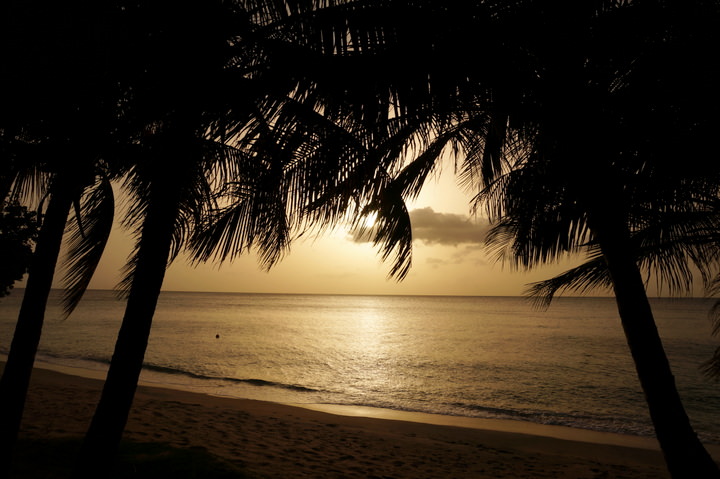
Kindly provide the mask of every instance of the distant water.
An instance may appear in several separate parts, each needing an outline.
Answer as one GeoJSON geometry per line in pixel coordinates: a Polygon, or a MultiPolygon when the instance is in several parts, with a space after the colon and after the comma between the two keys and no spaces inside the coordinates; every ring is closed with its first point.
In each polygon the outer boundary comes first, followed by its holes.
{"type": "MultiPolygon", "coordinates": [[[[162,293],[146,358],[145,381],[213,394],[289,403],[357,405],[450,415],[510,419],[640,435],[652,435],[652,429],[612,298],[558,298],[547,312],[534,310],[524,298],[510,297],[353,296],[198,293],[162,293]]],[[[685,405],[697,431],[707,441],[720,444],[720,384],[705,378],[699,369],[718,345],[707,314],[714,300],[691,299],[653,300],[655,314],[685,405]]],[[[48,313],[38,360],[88,369],[106,369],[125,306],[111,291],[91,291],[71,318],[62,321],[56,291],[48,313]]],[[[22,291],[0,301],[0,353],[8,352],[22,291]]]]}

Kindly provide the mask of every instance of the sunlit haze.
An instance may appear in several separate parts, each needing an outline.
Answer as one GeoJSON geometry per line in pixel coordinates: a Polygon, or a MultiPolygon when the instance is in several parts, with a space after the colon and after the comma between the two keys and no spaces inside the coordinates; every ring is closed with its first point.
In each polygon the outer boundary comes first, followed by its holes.
{"type": "MultiPolygon", "coordinates": [[[[356,241],[347,229],[339,229],[315,236],[303,237],[292,244],[290,253],[269,271],[262,270],[253,254],[245,255],[230,263],[191,266],[183,256],[179,257],[168,270],[163,287],[167,291],[202,291],[280,293],[450,295],[521,295],[527,283],[545,278],[567,266],[563,265],[527,273],[519,272],[498,263],[484,250],[483,242],[488,222],[483,218],[470,216],[471,194],[458,187],[451,166],[446,166],[439,178],[429,180],[419,197],[409,205],[413,222],[413,261],[411,270],[403,282],[389,278],[390,263],[381,261],[378,250],[369,243],[356,241]]],[[[121,278],[122,270],[134,241],[116,220],[116,224],[105,254],[90,285],[90,289],[113,289],[121,278]]],[[[58,273],[55,286],[61,286],[58,273]]]]}

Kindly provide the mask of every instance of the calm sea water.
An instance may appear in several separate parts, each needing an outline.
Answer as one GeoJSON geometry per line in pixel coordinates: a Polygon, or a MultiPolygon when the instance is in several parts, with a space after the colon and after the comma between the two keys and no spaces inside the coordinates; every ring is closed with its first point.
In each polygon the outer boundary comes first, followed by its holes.
{"type": "MultiPolygon", "coordinates": [[[[291,403],[357,405],[451,415],[511,419],[649,436],[652,429],[612,298],[558,298],[547,311],[537,311],[523,298],[507,297],[330,296],[164,292],[161,296],[146,357],[145,381],[213,394],[291,403]]],[[[684,402],[696,429],[707,442],[720,443],[720,385],[702,375],[700,368],[718,345],[708,315],[713,300],[691,299],[653,300],[655,314],[684,402]]],[[[125,306],[111,291],[90,291],[72,317],[62,321],[56,291],[48,313],[38,359],[45,362],[90,369],[106,369],[125,306]]],[[[22,291],[0,301],[0,353],[8,352],[22,291]]]]}

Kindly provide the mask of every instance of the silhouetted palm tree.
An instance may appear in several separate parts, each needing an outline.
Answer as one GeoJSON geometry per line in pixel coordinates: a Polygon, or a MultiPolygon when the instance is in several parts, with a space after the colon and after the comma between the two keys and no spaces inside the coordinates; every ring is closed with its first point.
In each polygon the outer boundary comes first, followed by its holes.
{"type": "MultiPolygon", "coordinates": [[[[330,203],[335,209],[317,208],[320,220],[342,212],[355,199],[371,196],[369,208],[380,212],[380,226],[374,237],[388,255],[399,251],[398,275],[408,271],[411,230],[402,199],[419,190],[445,145],[459,144],[468,158],[465,177],[491,188],[502,185],[502,175],[517,165],[504,165],[499,152],[515,145],[534,161],[526,171],[543,180],[525,192],[499,189],[494,211],[499,217],[518,215],[520,228],[547,224],[550,213],[561,214],[567,236],[527,237],[546,240],[516,252],[529,266],[589,239],[583,232],[590,231],[609,265],[621,315],[671,473],[713,475],[717,471],[686,421],[656,332],[630,242],[632,205],[659,199],[630,190],[650,178],[667,180],[670,162],[699,132],[681,138],[677,133],[692,123],[674,124],[672,112],[681,102],[663,103],[666,94],[681,91],[672,81],[652,82],[665,46],[688,51],[675,40],[688,32],[674,31],[672,21],[683,7],[670,11],[655,5],[615,2],[592,4],[566,2],[545,6],[530,2],[463,2],[459,5],[424,0],[410,5],[379,1],[318,2],[319,9],[303,2],[245,2],[258,29],[247,30],[250,39],[265,38],[281,44],[287,34],[301,49],[287,49],[283,55],[267,58],[249,48],[231,64],[248,89],[227,95],[229,109],[236,110],[228,128],[216,105],[201,119],[174,114],[171,100],[147,117],[162,135],[193,153],[204,150],[191,146],[216,130],[223,139],[236,139],[249,131],[260,132],[257,111],[264,111],[267,89],[250,82],[279,66],[284,75],[266,76],[276,96],[280,91],[301,98],[315,86],[320,97],[345,104],[357,126],[373,133],[373,124],[388,124],[404,147],[393,148],[384,135],[360,141],[374,159],[358,163],[354,174],[326,179],[315,192],[290,204],[299,211],[330,203]],[[401,171],[396,160],[414,136],[402,128],[423,128],[418,141],[426,152],[401,171]],[[675,133],[674,149],[656,148],[654,142],[667,133],[675,133]],[[167,122],[180,118],[194,120],[180,129],[167,122]],[[541,203],[540,198],[562,201],[558,210],[541,203]],[[328,54],[335,69],[318,68],[328,54]],[[483,53],[480,59],[467,56],[467,50],[483,53]],[[314,54],[305,55],[308,44],[314,54]]],[[[123,336],[131,339],[127,347],[119,341],[116,354],[120,380],[121,388],[105,384],[108,397],[115,390],[124,403],[110,435],[96,444],[116,444],[130,408],[164,268],[182,244],[172,232],[187,211],[171,200],[199,198],[202,162],[188,164],[188,175],[169,185],[150,167],[141,178],[148,197],[133,278],[123,336]],[[155,299],[139,296],[142,283],[155,299]],[[156,225],[149,222],[162,211],[168,213],[156,225]]],[[[230,183],[238,203],[222,210],[193,245],[200,259],[225,258],[255,243],[282,246],[287,238],[282,196],[264,198],[269,185],[292,186],[295,156],[281,154],[304,144],[298,136],[277,134],[282,122],[266,121],[269,141],[258,150],[238,148],[256,163],[251,171],[264,172],[259,178],[240,178],[230,183]],[[264,219],[257,224],[267,230],[240,230],[254,214],[264,219]],[[269,146],[280,138],[291,141],[274,151],[269,146]]],[[[168,45],[192,46],[195,38],[159,37],[170,42],[152,47],[149,52],[166,53],[168,45]]],[[[161,141],[158,167],[165,169],[174,148],[161,141]]],[[[183,65],[182,58],[159,54],[147,63],[162,57],[183,65]]],[[[306,179],[317,179],[319,171],[310,169],[306,179]]],[[[229,81],[216,91],[227,94],[229,81]]],[[[107,459],[107,450],[92,459],[107,459]]],[[[308,93],[305,102],[316,99],[308,93]]]]}
{"type": "MultiPolygon", "coordinates": [[[[718,477],[718,470],[691,427],[680,400],[654,321],[638,266],[640,234],[655,207],[668,214],[662,216],[667,231],[669,214],[683,215],[698,211],[699,205],[717,195],[718,175],[716,162],[705,161],[717,124],[715,112],[718,104],[715,69],[706,65],[717,45],[718,7],[715,2],[656,3],[626,2],[554,2],[550,4],[519,2],[471,2],[479,8],[466,17],[487,28],[483,52],[496,51],[476,61],[495,74],[457,64],[448,68],[458,76],[444,75],[439,86],[465,94],[449,96],[434,104],[452,107],[433,111],[480,112],[465,129],[460,122],[455,135],[444,143],[456,142],[465,158],[463,177],[485,188],[478,199],[501,224],[491,239],[508,247],[515,262],[528,267],[589,246],[601,257],[614,290],[621,319],[666,461],[673,477],[718,477]],[[679,158],[689,166],[677,171],[679,158]]],[[[378,195],[377,210],[393,217],[400,210],[402,193],[412,192],[423,182],[413,178],[433,168],[434,154],[419,158],[389,183],[388,195],[378,195]]],[[[388,246],[408,241],[409,228],[379,229],[375,240],[388,246]]],[[[424,105],[438,78],[431,75],[432,62],[428,67],[427,86],[419,95],[398,97],[401,111],[416,100],[424,105]]],[[[714,254],[699,246],[695,260],[714,260],[714,254]]],[[[399,34],[409,32],[384,21],[378,26],[399,34]]],[[[684,267],[666,255],[665,271],[684,267]]],[[[430,55],[441,42],[435,42],[420,55],[430,55]]],[[[413,5],[433,11],[431,2],[418,2],[413,5]]],[[[449,5],[437,15],[439,19],[453,9],[449,5]]],[[[442,146],[442,132],[433,145],[442,146]]],[[[390,79],[402,84],[402,76],[390,79]]],[[[371,18],[372,9],[363,12],[371,18]]]]}
{"type": "MultiPolygon", "coordinates": [[[[648,404],[657,435],[673,477],[713,477],[716,467],[704,450],[691,426],[683,407],[652,315],[639,265],[643,262],[659,263],[661,275],[676,288],[689,285],[691,271],[687,263],[694,263],[709,271],[713,263],[717,264],[717,254],[703,244],[693,245],[667,240],[649,255],[646,230],[639,229],[638,217],[626,217],[625,229],[619,224],[596,223],[584,199],[564,188],[562,198],[550,197],[536,185],[551,185],[547,178],[525,178],[510,186],[505,192],[503,218],[488,238],[490,243],[509,248],[511,260],[529,268],[569,253],[586,252],[591,259],[588,263],[551,280],[534,285],[533,293],[549,302],[555,291],[571,286],[585,290],[599,284],[613,288],[627,339],[648,404]]],[[[623,205],[615,199],[603,207],[618,212],[623,205]]],[[[662,233],[672,232],[672,225],[665,224],[662,233]]]]}
{"type": "MultiPolygon", "coordinates": [[[[507,168],[514,171],[500,176],[480,196],[500,224],[489,237],[491,243],[508,248],[508,256],[518,264],[528,268],[570,252],[589,250],[594,260],[581,277],[579,269],[561,278],[582,286],[604,280],[614,291],[623,328],[670,473],[674,477],[719,477],[718,468],[698,439],[685,412],[653,318],[638,262],[649,257],[640,242],[680,228],[690,215],[699,213],[718,195],[718,169],[696,156],[711,151],[707,133],[718,126],[713,114],[692,103],[701,100],[694,88],[711,86],[715,73],[704,65],[692,63],[714,38],[713,27],[719,19],[717,6],[692,4],[679,6],[609,5],[607,10],[595,12],[563,11],[568,20],[552,9],[536,12],[534,21],[553,32],[531,47],[538,64],[538,85],[532,89],[533,107],[508,118],[516,138],[526,147],[507,168]],[[680,158],[688,165],[682,172],[669,166],[680,158]],[[688,83],[667,71],[681,71],[694,81],[688,83]],[[647,20],[643,28],[631,27],[637,19],[647,20]]],[[[653,259],[663,264],[670,281],[686,281],[685,255],[702,265],[706,261],[717,261],[717,255],[704,245],[686,245],[679,254],[656,255],[653,259]]],[[[717,105],[715,92],[705,88],[703,101],[717,105]]],[[[560,283],[540,285],[547,293],[560,283]]]]}
{"type": "Polygon", "coordinates": [[[66,309],[68,314],[77,304],[98,262],[108,236],[112,217],[112,192],[107,181],[109,172],[100,160],[112,130],[107,112],[105,75],[88,48],[98,46],[94,34],[79,18],[99,18],[102,8],[92,9],[90,4],[57,5],[51,2],[8,2],[4,4],[3,53],[9,67],[2,79],[3,103],[0,127],[3,144],[2,152],[9,159],[3,166],[4,189],[14,188],[22,198],[25,193],[42,197],[47,204],[31,265],[15,331],[0,385],[0,454],[5,465],[17,436],[31,372],[41,333],[45,310],[69,213],[73,204],[77,204],[79,219],[73,226],[83,233],[73,235],[72,253],[68,261],[69,270],[66,309]],[[94,217],[87,225],[79,211],[94,217]],[[83,200],[83,192],[89,189],[93,192],[83,200]]]}
{"type": "MultiPolygon", "coordinates": [[[[103,391],[84,443],[76,474],[93,478],[105,473],[116,451],[130,411],[149,338],[154,313],[166,268],[193,237],[192,250],[199,260],[223,259],[257,247],[262,262],[268,266],[278,260],[289,243],[293,229],[301,228],[310,212],[328,221],[343,216],[346,209],[329,200],[337,197],[332,188],[353,173],[353,166],[364,152],[343,141],[344,113],[331,118],[322,114],[310,86],[298,86],[304,73],[293,75],[299,51],[288,41],[262,30],[271,28],[251,22],[245,11],[223,3],[205,1],[181,7],[173,2],[138,5],[128,19],[130,26],[144,19],[147,37],[139,36],[137,48],[150,53],[128,100],[129,110],[138,118],[131,123],[146,126],[138,138],[138,150],[125,184],[132,198],[128,222],[136,227],[137,244],[126,275],[127,305],[103,391]],[[199,77],[181,77],[187,68],[204,73],[199,77]]],[[[352,200],[348,194],[343,205],[352,200]]]]}
{"type": "Polygon", "coordinates": [[[198,150],[200,142],[191,133],[157,132],[157,137],[145,142],[150,152],[138,160],[127,181],[135,194],[132,215],[142,219],[135,253],[130,263],[127,279],[128,288],[126,309],[102,395],[86,437],[85,454],[81,468],[91,471],[95,478],[101,472],[92,467],[107,468],[112,462],[112,456],[125,424],[137,383],[149,336],[152,319],[166,268],[184,241],[183,235],[205,194],[202,186],[207,177],[212,158],[198,150]]]}

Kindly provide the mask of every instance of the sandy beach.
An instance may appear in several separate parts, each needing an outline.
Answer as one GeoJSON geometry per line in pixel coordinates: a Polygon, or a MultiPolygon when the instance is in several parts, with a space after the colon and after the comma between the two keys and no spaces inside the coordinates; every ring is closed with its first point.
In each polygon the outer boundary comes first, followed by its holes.
{"type": "MultiPolygon", "coordinates": [[[[661,455],[652,440],[563,428],[550,428],[518,422],[472,421],[466,424],[461,418],[456,418],[457,425],[442,425],[446,418],[436,418],[436,424],[417,422],[423,416],[406,416],[412,421],[327,413],[307,408],[260,401],[226,398],[157,387],[140,386],[124,437],[136,441],[165,443],[178,448],[201,448],[243,469],[252,477],[276,478],[291,477],[332,478],[667,478],[661,455]]],[[[101,380],[37,368],[33,376],[20,437],[31,439],[81,437],[88,425],[100,392],[101,380]]],[[[343,414],[362,414],[362,411],[348,410],[343,414]]]]}

